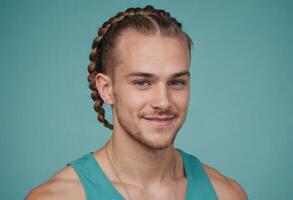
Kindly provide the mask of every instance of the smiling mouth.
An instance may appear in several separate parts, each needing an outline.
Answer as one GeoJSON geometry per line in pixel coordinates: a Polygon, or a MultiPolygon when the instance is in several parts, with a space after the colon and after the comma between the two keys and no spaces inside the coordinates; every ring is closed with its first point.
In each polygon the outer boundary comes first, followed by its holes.
{"type": "Polygon", "coordinates": [[[153,126],[161,128],[169,126],[173,121],[175,117],[176,116],[166,116],[164,117],[143,117],[143,119],[144,119],[153,125],[153,126]]]}

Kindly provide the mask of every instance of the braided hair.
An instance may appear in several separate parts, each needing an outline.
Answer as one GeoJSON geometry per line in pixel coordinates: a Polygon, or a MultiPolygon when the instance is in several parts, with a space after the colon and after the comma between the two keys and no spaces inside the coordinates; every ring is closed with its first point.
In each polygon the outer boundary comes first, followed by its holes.
{"type": "Polygon", "coordinates": [[[149,5],[143,8],[130,8],[122,12],[120,12],[107,21],[99,28],[97,37],[93,40],[92,49],[89,58],[90,62],[88,68],[89,75],[88,76],[89,87],[92,91],[91,96],[94,102],[94,109],[98,114],[97,119],[106,127],[113,130],[113,125],[109,123],[107,119],[105,119],[105,111],[103,107],[104,100],[100,96],[96,86],[96,75],[99,73],[109,74],[111,71],[115,63],[115,58],[114,53],[117,39],[123,31],[131,29],[136,31],[141,34],[148,35],[160,34],[166,36],[182,37],[186,42],[188,48],[191,49],[192,41],[190,37],[186,33],[182,31],[182,25],[166,11],[157,9],[149,5]]]}

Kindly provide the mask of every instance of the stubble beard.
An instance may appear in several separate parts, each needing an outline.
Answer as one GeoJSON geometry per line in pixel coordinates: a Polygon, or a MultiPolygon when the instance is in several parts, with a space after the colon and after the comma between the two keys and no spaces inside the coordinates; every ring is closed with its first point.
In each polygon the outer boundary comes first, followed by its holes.
{"type": "MultiPolygon", "coordinates": [[[[173,145],[177,135],[185,120],[185,115],[176,126],[168,131],[171,131],[168,133],[165,132],[169,130],[165,130],[163,129],[169,129],[167,128],[163,128],[156,131],[163,132],[161,133],[155,133],[158,134],[169,134],[170,136],[167,140],[162,143],[161,141],[155,141],[155,142],[150,139],[147,138],[148,131],[144,132],[143,131],[141,127],[140,128],[136,126],[129,125],[130,123],[118,117],[118,122],[125,133],[138,143],[147,149],[154,151],[159,150],[163,150],[173,145]]],[[[151,134],[153,133],[148,133],[151,134]]]]}

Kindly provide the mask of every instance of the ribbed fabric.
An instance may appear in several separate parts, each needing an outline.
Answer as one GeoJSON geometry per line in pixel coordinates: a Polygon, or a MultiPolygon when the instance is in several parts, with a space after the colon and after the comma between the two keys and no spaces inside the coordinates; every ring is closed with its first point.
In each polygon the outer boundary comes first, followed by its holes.
{"type": "MultiPolygon", "coordinates": [[[[102,170],[100,166],[93,156],[93,153],[88,153],[82,157],[77,160],[71,162],[67,165],[71,165],[78,175],[82,185],[85,191],[87,200],[122,200],[124,199],[111,183],[102,170]]],[[[200,161],[194,156],[186,153],[182,150],[178,149],[183,159],[185,172],[187,177],[187,190],[185,196],[185,200],[218,200],[218,199],[210,181],[200,161]]]]}

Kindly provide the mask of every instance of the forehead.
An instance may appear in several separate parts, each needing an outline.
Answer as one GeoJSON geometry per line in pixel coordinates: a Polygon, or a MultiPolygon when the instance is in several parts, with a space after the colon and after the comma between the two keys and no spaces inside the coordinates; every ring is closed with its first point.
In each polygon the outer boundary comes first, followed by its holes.
{"type": "Polygon", "coordinates": [[[137,72],[141,72],[153,74],[159,76],[169,76],[176,73],[183,71],[187,71],[189,69],[190,61],[190,55],[187,43],[182,37],[172,37],[162,36],[158,34],[152,35],[145,35],[138,33],[134,31],[127,31],[120,36],[117,45],[116,52],[117,64],[115,67],[115,76],[121,76],[126,75],[130,73],[137,72]]]}

